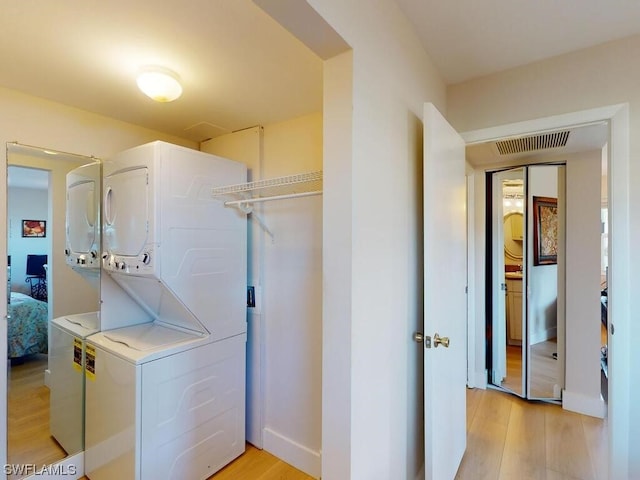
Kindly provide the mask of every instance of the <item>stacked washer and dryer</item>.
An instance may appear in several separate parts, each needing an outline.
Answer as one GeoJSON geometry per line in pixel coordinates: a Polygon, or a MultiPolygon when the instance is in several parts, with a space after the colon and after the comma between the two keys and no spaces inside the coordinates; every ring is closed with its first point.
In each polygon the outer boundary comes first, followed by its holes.
{"type": "MultiPolygon", "coordinates": [[[[66,315],[51,320],[49,349],[50,431],[52,435],[69,455],[83,450],[84,390],[84,344],[86,337],[99,331],[99,311],[66,315]]],[[[95,289],[96,295],[100,288],[100,235],[101,225],[99,213],[100,195],[100,163],[94,162],[77,168],[69,172],[66,177],[66,222],[65,227],[66,237],[65,258],[66,264],[85,279],[95,289]]]]}
{"type": "Polygon", "coordinates": [[[246,168],[243,164],[163,142],[154,142],[122,152],[103,164],[103,240],[102,267],[112,281],[102,283],[100,317],[101,331],[86,338],[85,473],[91,480],[204,479],[241,454],[245,448],[246,286],[246,217],[210,196],[213,187],[246,182],[246,168]]]}

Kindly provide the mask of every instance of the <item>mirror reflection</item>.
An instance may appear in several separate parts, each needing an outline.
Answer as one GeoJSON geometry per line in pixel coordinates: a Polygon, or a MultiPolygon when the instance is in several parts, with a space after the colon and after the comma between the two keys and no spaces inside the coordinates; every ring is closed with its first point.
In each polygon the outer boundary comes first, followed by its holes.
{"type": "MultiPolygon", "coordinates": [[[[8,463],[40,466],[53,463],[83,450],[83,404],[82,339],[97,326],[99,303],[99,265],[97,255],[100,239],[99,214],[100,163],[92,158],[11,143],[7,145],[8,271],[8,403],[8,463]]],[[[21,478],[27,475],[15,471],[7,478],[21,478]]]]}
{"type": "MultiPolygon", "coordinates": [[[[535,231],[532,227],[535,220],[533,199],[542,197],[555,200],[562,194],[559,184],[559,166],[542,165],[515,168],[493,174],[493,237],[494,247],[493,274],[497,280],[492,293],[494,305],[492,324],[493,337],[492,348],[492,383],[519,396],[530,399],[556,400],[560,398],[563,362],[558,350],[558,268],[556,262],[537,263],[532,249],[535,245],[535,231]]],[[[556,222],[561,220],[555,209],[556,222]]]]}
{"type": "Polygon", "coordinates": [[[524,392],[523,382],[525,361],[523,351],[523,327],[525,315],[523,299],[523,275],[526,259],[524,255],[525,228],[524,217],[524,169],[520,168],[505,172],[499,175],[498,197],[496,207],[499,212],[499,219],[501,230],[499,241],[501,246],[498,250],[500,257],[498,262],[503,290],[504,303],[499,316],[502,331],[500,350],[504,359],[503,375],[500,382],[502,387],[522,396],[524,392]]]}

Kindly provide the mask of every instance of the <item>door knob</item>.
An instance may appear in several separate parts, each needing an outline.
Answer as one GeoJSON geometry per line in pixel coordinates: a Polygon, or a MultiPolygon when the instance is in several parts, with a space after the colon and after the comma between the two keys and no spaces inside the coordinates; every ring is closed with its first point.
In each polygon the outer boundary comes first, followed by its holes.
{"type": "Polygon", "coordinates": [[[440,337],[438,333],[435,333],[434,336],[433,341],[434,339],[434,345],[436,348],[440,345],[444,346],[446,348],[450,347],[449,346],[450,341],[448,337],[440,337]]]}

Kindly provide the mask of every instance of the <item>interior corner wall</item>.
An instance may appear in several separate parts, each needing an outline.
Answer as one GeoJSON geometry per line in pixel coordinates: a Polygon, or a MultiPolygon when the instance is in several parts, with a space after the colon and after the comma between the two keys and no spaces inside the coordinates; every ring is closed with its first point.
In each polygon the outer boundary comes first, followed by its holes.
{"type": "Polygon", "coordinates": [[[563,393],[563,408],[580,413],[598,417],[605,416],[606,406],[601,396],[600,376],[601,318],[600,293],[601,219],[601,198],[600,194],[601,176],[601,151],[593,151],[575,155],[567,160],[566,235],[566,333],[566,372],[565,389],[563,393]]]}
{"type": "MultiPolygon", "coordinates": [[[[628,117],[630,133],[640,130],[640,64],[635,60],[640,47],[640,36],[634,36],[490,75],[448,87],[447,93],[448,119],[458,131],[465,132],[523,121],[613,105],[627,104],[620,114],[626,118],[619,120],[624,125],[628,117]]],[[[611,474],[618,478],[640,478],[640,409],[631,407],[633,398],[640,398],[640,384],[631,381],[631,375],[640,368],[640,350],[632,347],[640,341],[640,322],[631,322],[616,326],[616,333],[610,339],[610,363],[615,359],[615,343],[626,345],[616,368],[624,376],[617,381],[623,385],[624,396],[616,399],[609,398],[609,403],[616,400],[621,410],[616,416],[624,420],[615,422],[622,434],[610,440],[613,446],[610,450],[618,457],[624,458],[624,464],[613,461],[611,474]]],[[[640,235],[640,189],[628,188],[629,196],[616,206],[611,205],[612,211],[617,208],[628,218],[619,220],[623,223],[628,222],[628,233],[623,233],[630,245],[635,245],[640,235]]],[[[640,162],[632,160],[640,157],[640,137],[631,134],[626,145],[626,134],[621,134],[617,141],[625,140],[625,144],[611,146],[631,158],[624,181],[629,185],[640,184],[640,162]]],[[[629,258],[610,258],[613,269],[616,261],[632,266],[640,265],[640,249],[630,248],[629,258]]],[[[622,293],[622,298],[629,298],[629,303],[620,304],[620,308],[630,313],[640,311],[640,296],[622,293]]],[[[632,273],[638,270],[632,268],[630,276],[621,279],[629,293],[640,291],[640,276],[632,273]]],[[[611,196],[614,201],[616,192],[611,192],[611,196]]]]}
{"type": "MultiPolygon", "coordinates": [[[[23,144],[50,148],[55,150],[105,158],[127,148],[156,140],[162,140],[193,148],[198,148],[194,142],[161,133],[53,102],[47,101],[5,88],[0,88],[0,145],[4,146],[8,142],[17,141],[23,144]]],[[[7,251],[6,212],[6,158],[3,154],[0,163],[0,242],[0,258],[6,258],[7,251]]],[[[6,432],[6,415],[0,415],[0,464],[6,464],[7,441],[6,432]]],[[[6,322],[0,322],[0,351],[7,351],[6,322]]],[[[6,412],[6,395],[0,395],[0,412],[6,412]]],[[[0,317],[5,317],[7,310],[6,302],[0,300],[0,317]]],[[[0,376],[0,391],[6,392],[6,374],[0,376]]],[[[6,372],[6,356],[0,356],[0,371],[6,372]]],[[[0,283],[6,285],[6,269],[0,269],[0,283]]]]}
{"type": "MultiPolygon", "coordinates": [[[[265,449],[316,478],[321,476],[322,412],[322,316],[323,283],[322,268],[323,201],[320,195],[264,203],[262,212],[264,221],[273,234],[272,238],[265,236],[264,253],[264,280],[263,297],[266,320],[265,341],[265,410],[264,441],[265,449]]],[[[264,178],[270,178],[322,170],[322,114],[318,113],[264,126],[264,178]]]]}
{"type": "MultiPolygon", "coordinates": [[[[339,179],[330,174],[325,175],[325,195],[337,195],[341,202],[325,209],[325,284],[351,293],[351,302],[344,301],[330,312],[345,322],[340,328],[325,314],[325,328],[324,355],[336,357],[323,360],[323,379],[335,375],[344,380],[348,368],[349,393],[334,393],[325,385],[323,394],[339,411],[345,423],[340,426],[333,424],[328,435],[323,428],[323,479],[421,478],[424,464],[422,385],[422,352],[412,341],[412,335],[422,324],[422,156],[422,113],[424,102],[433,102],[441,112],[446,112],[444,81],[421,45],[410,23],[393,0],[372,0],[365,4],[335,0],[308,0],[310,4],[352,48],[351,102],[341,113],[351,116],[351,136],[339,136],[325,141],[324,172],[347,172],[347,178],[339,179]],[[330,446],[336,436],[348,442],[348,448],[341,452],[330,446]],[[328,343],[338,342],[343,350],[337,354],[327,348],[328,343]],[[344,340],[329,339],[331,333],[346,334],[344,340]],[[330,218],[335,214],[344,217],[344,222],[330,218]],[[346,224],[349,232],[337,231],[346,224]],[[348,155],[330,155],[337,150],[348,155]],[[343,277],[334,276],[345,271],[349,274],[343,277]],[[347,363],[337,363],[348,355],[347,363]],[[340,239],[351,243],[338,245],[340,239]],[[346,184],[346,191],[337,190],[346,184]]],[[[334,82],[325,72],[325,98],[333,93],[326,87],[334,82]]]]}
{"type": "Polygon", "coordinates": [[[323,272],[324,282],[322,347],[324,352],[322,362],[322,475],[324,479],[351,479],[352,435],[351,429],[352,337],[351,317],[352,305],[352,269],[351,259],[352,245],[352,200],[353,170],[352,161],[353,51],[348,51],[324,62],[323,95],[323,209],[323,272]]]}

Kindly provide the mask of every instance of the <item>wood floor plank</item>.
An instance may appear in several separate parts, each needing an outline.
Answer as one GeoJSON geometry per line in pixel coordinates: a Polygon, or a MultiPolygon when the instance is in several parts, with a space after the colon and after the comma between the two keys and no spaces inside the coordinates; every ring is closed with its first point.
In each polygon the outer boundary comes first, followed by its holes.
{"type": "Polygon", "coordinates": [[[546,480],[546,473],[545,418],[544,407],[538,404],[514,400],[512,403],[507,433],[500,471],[499,480],[510,480],[516,478],[520,480],[546,480]]]}
{"type": "Polygon", "coordinates": [[[466,410],[467,430],[469,430],[476,413],[479,404],[482,397],[482,390],[478,389],[467,389],[466,399],[467,398],[466,410]]]}
{"type": "Polygon", "coordinates": [[[511,407],[514,398],[517,398],[492,389],[486,389],[483,394],[476,412],[476,416],[481,416],[488,421],[495,422],[506,427],[509,422],[511,407]]]}
{"type": "Polygon", "coordinates": [[[587,446],[595,476],[599,480],[608,480],[608,423],[606,419],[602,420],[594,417],[584,416],[582,420],[587,446]]]}
{"type": "MultiPolygon", "coordinates": [[[[7,441],[8,445],[7,452],[8,463],[15,464],[34,464],[40,466],[56,462],[66,457],[66,453],[52,437],[49,432],[49,390],[44,384],[44,371],[47,366],[47,355],[34,355],[17,362],[13,362],[9,370],[7,404],[7,420],[8,428],[7,441]]],[[[7,476],[11,480],[21,477],[11,474],[7,476]]]]}
{"type": "Polygon", "coordinates": [[[582,480],[582,479],[555,471],[551,469],[547,469],[546,472],[546,480],[582,480]]]}
{"type": "Polygon", "coordinates": [[[466,410],[474,415],[467,436],[467,449],[457,475],[456,480],[593,480],[606,480],[607,424],[605,420],[589,417],[566,411],[556,404],[526,401],[514,395],[496,390],[483,390],[467,391],[469,402],[466,410]]]}
{"type": "Polygon", "coordinates": [[[506,435],[511,405],[509,401],[496,392],[483,390],[470,427],[467,433],[467,448],[456,476],[456,480],[498,479],[506,435]]]}
{"type": "Polygon", "coordinates": [[[249,444],[247,444],[245,453],[239,457],[234,461],[212,476],[207,480],[310,480],[314,477],[309,476],[267,452],[263,450],[260,450],[249,444]]]}
{"type": "Polygon", "coordinates": [[[596,480],[589,453],[580,415],[559,409],[551,409],[546,412],[545,418],[546,462],[548,468],[559,473],[583,480],[596,480]]]}

